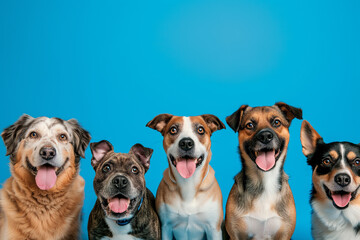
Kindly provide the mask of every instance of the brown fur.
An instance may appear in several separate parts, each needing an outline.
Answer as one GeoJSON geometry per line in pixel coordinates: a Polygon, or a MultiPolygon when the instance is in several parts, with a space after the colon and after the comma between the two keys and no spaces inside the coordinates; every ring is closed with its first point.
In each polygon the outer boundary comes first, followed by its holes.
{"type": "MultiPolygon", "coordinates": [[[[231,239],[248,239],[247,230],[247,224],[243,217],[254,210],[254,204],[263,191],[263,173],[257,167],[245,149],[244,143],[253,139],[260,129],[270,128],[280,137],[285,139],[284,146],[282,154],[285,160],[290,136],[288,129],[293,118],[301,118],[302,114],[301,109],[294,108],[284,103],[278,103],[270,107],[259,107],[253,108],[243,105],[239,109],[226,119],[228,124],[234,131],[238,133],[239,149],[243,165],[243,169],[235,178],[235,183],[232,188],[229,195],[226,207],[225,226],[228,233],[231,239]],[[257,132],[246,127],[249,122],[256,123],[257,132]],[[282,124],[278,127],[272,126],[273,119],[278,119],[282,124]],[[244,182],[246,178],[247,183],[244,182]]],[[[295,229],[296,217],[295,203],[293,197],[288,181],[288,177],[282,169],[280,173],[281,184],[280,191],[273,193],[279,195],[279,200],[271,207],[282,218],[282,224],[280,228],[272,239],[282,239],[286,240],[290,239],[295,229]]]]}
{"type": "MultiPolygon", "coordinates": [[[[44,121],[48,118],[33,118],[27,115],[24,115],[14,124],[3,131],[2,136],[11,160],[10,169],[12,176],[5,182],[1,191],[0,200],[0,239],[23,240],[41,239],[62,240],[72,240],[79,239],[81,210],[84,198],[84,187],[85,183],[83,179],[79,174],[79,164],[80,156],[84,156],[85,150],[90,140],[90,136],[88,132],[81,128],[75,119],[67,121],[68,131],[72,131],[73,137],[71,143],[68,139],[62,143],[65,147],[60,149],[64,160],[64,166],[55,169],[58,173],[57,179],[55,185],[49,190],[40,190],[36,184],[34,172],[28,167],[27,162],[33,164],[33,154],[36,148],[28,147],[29,137],[25,136],[26,130],[34,123],[44,121]]],[[[50,120],[58,124],[64,124],[64,120],[54,118],[50,120]]],[[[55,144],[59,139],[57,135],[55,139],[49,140],[55,144]]]]}
{"type": "Polygon", "coordinates": [[[3,219],[7,226],[7,230],[2,227],[2,234],[6,234],[9,239],[60,239],[64,240],[69,239],[77,239],[79,231],[79,220],[84,198],[84,187],[85,183],[82,177],[77,175],[78,170],[75,164],[75,157],[74,152],[70,153],[70,165],[58,178],[55,187],[47,192],[38,189],[35,183],[34,177],[18,160],[23,153],[22,151],[23,141],[18,149],[15,166],[11,166],[12,176],[5,183],[1,192],[1,208],[3,212],[3,219]]]}

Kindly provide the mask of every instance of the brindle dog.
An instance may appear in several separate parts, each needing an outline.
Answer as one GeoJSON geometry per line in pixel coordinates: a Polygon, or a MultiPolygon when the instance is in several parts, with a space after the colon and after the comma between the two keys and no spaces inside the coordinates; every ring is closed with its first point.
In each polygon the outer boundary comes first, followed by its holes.
{"type": "Polygon", "coordinates": [[[155,211],[155,200],[153,194],[146,188],[144,175],[150,167],[150,160],[153,150],[142,146],[141,144],[136,144],[131,148],[129,153],[115,153],[110,142],[104,140],[97,143],[91,143],[91,149],[93,156],[91,163],[96,172],[94,183],[95,192],[98,198],[94,207],[89,217],[88,228],[89,240],[104,239],[146,239],[151,240],[160,239],[160,224],[158,216],[155,211]]]}

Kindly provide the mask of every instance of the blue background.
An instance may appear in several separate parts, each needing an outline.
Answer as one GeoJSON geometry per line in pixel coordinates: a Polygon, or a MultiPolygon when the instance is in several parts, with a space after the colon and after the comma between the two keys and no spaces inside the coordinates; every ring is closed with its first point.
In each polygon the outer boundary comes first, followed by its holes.
{"type": "MultiPolygon", "coordinates": [[[[91,132],[93,142],[106,139],[112,142],[117,152],[127,152],[133,144],[139,142],[154,149],[150,169],[146,175],[147,186],[155,193],[167,164],[160,133],[145,127],[146,123],[159,113],[171,113],[177,115],[198,115],[206,113],[216,114],[223,121],[241,105],[271,105],[280,100],[303,109],[303,115],[327,141],[342,140],[360,142],[359,108],[360,46],[360,2],[355,0],[343,1],[246,1],[242,0],[120,1],[11,1],[0,0],[0,129],[4,128],[13,123],[24,113],[37,117],[42,116],[78,119],[82,126],[91,132]]],[[[291,137],[285,169],[289,176],[297,208],[297,224],[293,239],[310,239],[310,207],[308,203],[311,186],[311,170],[302,154],[299,136],[301,121],[295,119],[290,129],[291,137]]],[[[235,175],[241,167],[237,151],[237,135],[229,127],[214,134],[212,138],[213,165],[224,196],[224,207],[235,175]]],[[[90,164],[91,154],[88,148],[85,159],[81,159],[81,174],[86,180],[86,196],[84,207],[83,238],[87,238],[86,226],[88,216],[95,202],[92,184],[94,172],[90,164]]],[[[10,175],[4,144],[0,144],[0,182],[4,182],[10,175]]]]}

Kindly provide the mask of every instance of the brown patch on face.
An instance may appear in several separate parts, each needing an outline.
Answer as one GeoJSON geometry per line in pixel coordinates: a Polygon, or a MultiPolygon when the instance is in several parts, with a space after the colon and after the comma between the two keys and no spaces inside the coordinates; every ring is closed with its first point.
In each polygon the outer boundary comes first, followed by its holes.
{"type": "Polygon", "coordinates": [[[212,130],[211,130],[207,124],[203,119],[203,118],[199,116],[194,116],[196,117],[190,117],[190,120],[193,128],[195,125],[195,133],[199,140],[202,145],[206,146],[207,151],[209,151],[211,146],[211,142],[210,139],[212,130]],[[200,130],[200,127],[204,128],[205,132],[205,133],[201,135],[198,131],[200,130]]]}
{"type": "Polygon", "coordinates": [[[315,197],[317,201],[323,203],[328,199],[325,191],[322,184],[325,183],[325,185],[328,183],[330,183],[336,174],[336,171],[333,171],[328,174],[323,175],[319,175],[316,173],[318,166],[316,166],[313,172],[312,178],[314,189],[315,187],[316,193],[314,193],[314,197],[315,197]]]}
{"type": "Polygon", "coordinates": [[[163,146],[166,153],[167,151],[167,150],[171,144],[173,144],[176,140],[180,133],[184,124],[183,121],[183,117],[175,116],[173,116],[166,126],[163,129],[163,133],[164,137],[163,142],[163,146]],[[172,134],[171,135],[170,130],[173,126],[174,127],[177,129],[177,133],[176,134],[172,134]]]}
{"type": "Polygon", "coordinates": [[[333,160],[334,158],[334,160],[338,159],[339,155],[335,150],[331,150],[329,153],[333,160]]]}
{"type": "Polygon", "coordinates": [[[287,149],[288,144],[290,135],[288,130],[289,124],[288,122],[280,111],[273,107],[255,107],[245,113],[241,122],[239,132],[238,138],[239,142],[240,150],[242,154],[246,154],[243,146],[242,146],[244,142],[248,141],[254,137],[258,131],[265,128],[269,128],[273,130],[278,136],[285,139],[285,144],[284,149],[287,149]],[[276,128],[272,123],[275,119],[279,120],[282,124],[276,128]],[[254,124],[254,129],[249,129],[245,126],[250,123],[254,124]]]}
{"type": "MultiPolygon", "coordinates": [[[[15,164],[11,167],[11,171],[14,178],[18,180],[18,182],[22,184],[26,187],[35,191],[42,191],[37,186],[35,180],[35,176],[33,170],[28,168],[27,160],[33,165],[33,160],[32,158],[34,149],[24,149],[25,143],[26,140],[22,140],[19,145],[18,152],[17,150],[15,164]]],[[[75,156],[73,148],[71,144],[69,151],[63,149],[64,164],[68,158],[68,160],[63,169],[57,176],[57,178],[55,186],[46,192],[58,192],[63,190],[67,188],[73,181],[77,174],[79,166],[75,161],[75,156]]],[[[58,169],[56,167],[56,172],[58,169]]]]}
{"type": "Polygon", "coordinates": [[[351,151],[349,153],[348,151],[347,158],[349,161],[352,161],[357,157],[355,153],[351,151]]]}

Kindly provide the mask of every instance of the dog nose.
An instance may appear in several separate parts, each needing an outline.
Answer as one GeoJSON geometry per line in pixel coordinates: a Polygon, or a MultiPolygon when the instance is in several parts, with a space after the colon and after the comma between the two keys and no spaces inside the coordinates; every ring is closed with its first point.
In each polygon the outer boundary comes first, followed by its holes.
{"type": "Polygon", "coordinates": [[[342,187],[344,187],[350,184],[351,180],[350,176],[348,174],[342,173],[341,174],[337,174],[334,179],[335,179],[335,182],[342,187]]]}
{"type": "Polygon", "coordinates": [[[55,148],[51,147],[44,147],[40,149],[40,153],[39,153],[41,157],[45,160],[50,160],[54,158],[56,154],[56,152],[55,148]]]}
{"type": "Polygon", "coordinates": [[[269,131],[265,130],[266,131],[262,131],[257,134],[257,139],[261,142],[265,144],[269,143],[273,138],[273,133],[269,131]]]}
{"type": "Polygon", "coordinates": [[[185,151],[188,151],[192,149],[194,145],[194,141],[190,138],[184,138],[180,140],[179,145],[180,148],[185,151]]]}
{"type": "Polygon", "coordinates": [[[128,179],[126,177],[122,176],[118,176],[116,177],[112,180],[112,184],[117,188],[121,189],[125,188],[128,184],[128,179]]]}

